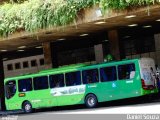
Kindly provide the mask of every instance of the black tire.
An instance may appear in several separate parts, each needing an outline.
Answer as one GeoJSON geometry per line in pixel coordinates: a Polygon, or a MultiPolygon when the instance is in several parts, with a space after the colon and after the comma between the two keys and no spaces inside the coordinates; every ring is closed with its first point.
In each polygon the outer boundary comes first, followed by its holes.
{"type": "Polygon", "coordinates": [[[33,109],[32,110],[32,106],[30,102],[28,101],[27,101],[23,103],[22,108],[25,113],[31,113],[33,109]]]}
{"type": "Polygon", "coordinates": [[[95,96],[96,95],[90,94],[86,96],[85,101],[85,105],[89,108],[93,108],[97,106],[98,102],[97,97],[95,96]]]}

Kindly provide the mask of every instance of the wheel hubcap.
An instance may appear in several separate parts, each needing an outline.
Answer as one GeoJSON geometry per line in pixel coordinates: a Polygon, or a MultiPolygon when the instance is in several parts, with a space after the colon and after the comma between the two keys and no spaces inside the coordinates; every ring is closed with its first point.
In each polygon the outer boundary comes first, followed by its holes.
{"type": "Polygon", "coordinates": [[[25,107],[25,110],[28,111],[32,108],[31,107],[28,103],[25,107]]]}
{"type": "Polygon", "coordinates": [[[95,99],[91,97],[88,99],[88,102],[89,106],[94,106],[95,102],[95,99]]]}

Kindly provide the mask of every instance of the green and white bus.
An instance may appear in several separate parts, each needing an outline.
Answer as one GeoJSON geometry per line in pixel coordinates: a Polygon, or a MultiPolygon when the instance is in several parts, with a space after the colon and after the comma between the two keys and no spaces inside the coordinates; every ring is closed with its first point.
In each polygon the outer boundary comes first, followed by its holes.
{"type": "Polygon", "coordinates": [[[141,96],[158,92],[156,85],[155,75],[154,77],[155,67],[154,60],[150,58],[142,58],[140,59],[126,60],[122,61],[112,62],[92,65],[84,64],[77,65],[42,71],[38,73],[19,76],[10,78],[6,78],[4,83],[5,87],[5,92],[6,96],[5,101],[7,110],[12,110],[23,109],[27,113],[32,111],[32,109],[43,108],[48,107],[61,106],[81,104],[86,104],[86,106],[91,108],[96,106],[100,102],[122,99],[141,96]]]}

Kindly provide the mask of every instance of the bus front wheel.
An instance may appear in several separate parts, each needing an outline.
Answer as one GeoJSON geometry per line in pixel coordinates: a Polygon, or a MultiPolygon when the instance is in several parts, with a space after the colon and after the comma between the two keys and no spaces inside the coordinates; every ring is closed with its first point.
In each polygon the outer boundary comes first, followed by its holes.
{"type": "Polygon", "coordinates": [[[25,101],[22,106],[22,110],[23,109],[25,113],[31,113],[32,111],[32,106],[30,102],[29,101],[25,101]]]}
{"type": "Polygon", "coordinates": [[[89,108],[93,108],[97,106],[98,102],[97,97],[93,94],[88,94],[85,99],[85,105],[89,108]]]}

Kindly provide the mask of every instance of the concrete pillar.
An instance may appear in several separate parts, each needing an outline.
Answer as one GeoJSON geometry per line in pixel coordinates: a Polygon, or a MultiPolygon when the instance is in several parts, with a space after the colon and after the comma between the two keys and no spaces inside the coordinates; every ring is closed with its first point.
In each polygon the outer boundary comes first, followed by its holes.
{"type": "Polygon", "coordinates": [[[112,30],[108,31],[108,37],[110,45],[110,53],[114,56],[116,60],[120,60],[120,49],[119,44],[118,31],[116,30],[112,30]]]}
{"type": "Polygon", "coordinates": [[[160,32],[159,34],[155,34],[154,36],[155,40],[155,48],[156,60],[155,58],[156,64],[160,65],[160,32]]]}
{"type": "Polygon", "coordinates": [[[58,59],[59,49],[58,51],[59,44],[57,44],[54,42],[52,43],[51,44],[51,48],[52,62],[52,66],[53,68],[57,68],[59,66],[58,59]]]}
{"type": "Polygon", "coordinates": [[[0,109],[2,110],[6,110],[5,103],[5,97],[4,84],[4,74],[3,61],[1,55],[0,57],[0,109]]]}
{"type": "Polygon", "coordinates": [[[95,54],[95,58],[97,63],[102,63],[104,61],[103,50],[103,45],[101,44],[96,45],[94,46],[95,54]]]}
{"type": "Polygon", "coordinates": [[[53,68],[52,67],[52,60],[51,51],[51,47],[49,42],[46,42],[42,44],[43,46],[44,60],[46,68],[47,69],[53,68]]]}

